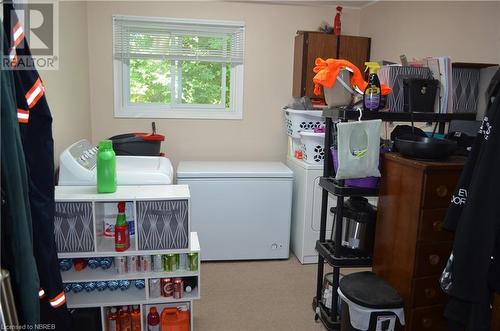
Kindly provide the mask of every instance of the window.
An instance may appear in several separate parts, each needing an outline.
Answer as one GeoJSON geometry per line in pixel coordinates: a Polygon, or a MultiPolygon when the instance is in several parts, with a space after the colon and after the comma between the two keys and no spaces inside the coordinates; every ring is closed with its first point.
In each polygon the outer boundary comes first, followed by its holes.
{"type": "Polygon", "coordinates": [[[118,16],[113,16],[115,117],[195,118],[218,119],[242,119],[242,108],[244,37],[244,23],[237,22],[118,16]]]}

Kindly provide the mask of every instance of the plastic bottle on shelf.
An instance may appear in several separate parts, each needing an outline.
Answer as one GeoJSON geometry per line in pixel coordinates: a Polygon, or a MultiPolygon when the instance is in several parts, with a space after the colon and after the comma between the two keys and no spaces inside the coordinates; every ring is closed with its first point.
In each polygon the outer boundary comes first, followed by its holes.
{"type": "Polygon", "coordinates": [[[365,71],[369,71],[368,83],[365,89],[363,97],[363,105],[364,111],[378,111],[381,107],[381,86],[380,81],[377,75],[377,71],[380,69],[380,65],[376,62],[365,62],[366,67],[365,71]]]}
{"type": "Polygon", "coordinates": [[[114,307],[112,307],[109,312],[107,316],[107,330],[110,331],[120,331],[117,324],[118,320],[118,318],[117,309],[114,307]]]}
{"type": "Polygon", "coordinates": [[[139,305],[135,305],[132,307],[131,318],[131,325],[132,331],[141,331],[141,317],[140,312],[139,305]]]}
{"type": "Polygon", "coordinates": [[[158,312],[156,306],[152,306],[154,307],[151,307],[149,312],[147,318],[148,331],[159,331],[160,329],[160,317],[158,312]]]}
{"type": "Polygon", "coordinates": [[[130,238],[128,230],[128,225],[126,221],[125,212],[125,202],[118,202],[117,208],[118,206],[118,214],[116,219],[115,230],[115,251],[126,251],[130,246],[130,238]]]}
{"type": "Polygon", "coordinates": [[[115,192],[117,188],[116,169],[116,156],[112,144],[112,140],[102,140],[99,144],[99,148],[97,156],[97,193],[111,193],[115,192]]]}
{"type": "Polygon", "coordinates": [[[120,310],[118,318],[119,322],[120,331],[131,331],[131,317],[128,306],[123,306],[120,310]]]}

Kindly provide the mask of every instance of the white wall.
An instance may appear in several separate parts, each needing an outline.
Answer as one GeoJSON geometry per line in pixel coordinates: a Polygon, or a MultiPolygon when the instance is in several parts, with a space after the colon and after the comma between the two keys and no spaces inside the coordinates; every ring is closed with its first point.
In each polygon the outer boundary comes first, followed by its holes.
{"type": "MultiPolygon", "coordinates": [[[[334,7],[313,7],[309,6],[208,2],[151,2],[89,2],[87,6],[88,18],[88,30],[91,118],[92,137],[94,142],[119,133],[150,129],[150,119],[114,119],[113,112],[112,38],[112,15],[117,14],[245,21],[246,27],[245,62],[244,75],[244,101],[243,120],[189,120],[167,119],[156,120],[158,131],[167,137],[162,148],[173,161],[174,165],[181,160],[283,160],[287,152],[281,107],[291,100],[294,37],[297,30],[316,30],[322,20],[331,22],[335,14],[334,7]]],[[[357,34],[359,25],[359,10],[346,10],[343,19],[343,31],[347,34],[357,34]]]]}
{"type": "Polygon", "coordinates": [[[54,156],[57,163],[61,151],[73,142],[83,138],[91,139],[90,118],[88,46],[87,41],[87,25],[86,4],[82,2],[59,2],[59,22],[60,26],[59,37],[59,70],[50,71],[48,70],[39,72],[46,89],[46,95],[53,118],[54,156]]]}
{"type": "Polygon", "coordinates": [[[372,38],[371,58],[375,60],[387,60],[399,62],[399,55],[406,54],[408,59],[435,56],[450,55],[455,62],[473,62],[500,63],[500,1],[448,1],[444,2],[426,1],[381,1],[361,9],[360,34],[372,38]]]}
{"type": "MultiPolygon", "coordinates": [[[[95,142],[115,134],[140,130],[149,130],[151,120],[115,119],[113,115],[112,38],[111,18],[113,14],[241,20],[246,22],[246,53],[244,91],[244,119],[240,121],[220,120],[156,120],[159,131],[167,136],[162,148],[175,164],[180,160],[202,159],[265,160],[282,160],[286,152],[286,140],[280,108],[291,99],[293,51],[293,42],[296,30],[316,30],[321,21],[333,22],[335,7],[214,2],[121,2],[109,1],[87,2],[64,2],[60,3],[60,70],[40,72],[46,87],[46,93],[54,118],[55,159],[62,149],[78,139],[87,138],[95,142]]],[[[342,21],[343,33],[372,37],[372,59],[398,60],[400,54],[405,53],[409,58],[433,55],[451,55],[455,61],[486,62],[500,63],[500,2],[405,2],[383,1],[362,9],[345,9],[342,21]]]]}

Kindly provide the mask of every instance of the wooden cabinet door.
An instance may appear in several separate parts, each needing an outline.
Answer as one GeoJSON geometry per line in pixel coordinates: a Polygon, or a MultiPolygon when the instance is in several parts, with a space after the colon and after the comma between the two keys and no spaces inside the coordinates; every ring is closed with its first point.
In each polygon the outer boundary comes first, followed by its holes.
{"type": "Polygon", "coordinates": [[[345,59],[349,61],[355,65],[363,72],[364,68],[365,68],[364,63],[370,60],[370,49],[371,39],[366,37],[350,36],[339,36],[339,50],[338,59],[345,59]]]}
{"type": "Polygon", "coordinates": [[[314,98],[324,98],[323,93],[317,97],[314,93],[314,88],[313,78],[315,75],[313,69],[315,65],[315,60],[319,57],[323,59],[332,58],[336,58],[337,48],[337,37],[331,34],[317,33],[307,33],[306,40],[307,53],[305,67],[304,66],[305,74],[305,91],[304,95],[314,98]]]}

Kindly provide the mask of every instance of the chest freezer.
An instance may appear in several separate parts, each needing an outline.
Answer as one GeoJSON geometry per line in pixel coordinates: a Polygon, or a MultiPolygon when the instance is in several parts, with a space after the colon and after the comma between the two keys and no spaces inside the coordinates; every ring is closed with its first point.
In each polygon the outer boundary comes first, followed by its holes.
{"type": "Polygon", "coordinates": [[[289,257],[289,246],[293,177],[292,171],[281,162],[230,162],[202,161],[181,161],[178,166],[176,175],[178,184],[188,184],[191,194],[191,229],[198,232],[200,244],[203,248],[201,260],[240,260],[263,259],[283,259],[289,257]]]}
{"type": "MultiPolygon", "coordinates": [[[[117,185],[167,185],[172,184],[173,178],[173,168],[169,159],[165,157],[147,156],[116,156],[117,180],[117,185]]],[[[60,154],[59,177],[58,185],[64,186],[71,185],[85,186],[96,185],[97,180],[96,173],[96,161],[98,148],[86,140],[80,140],[67,148],[60,154]]]]}

